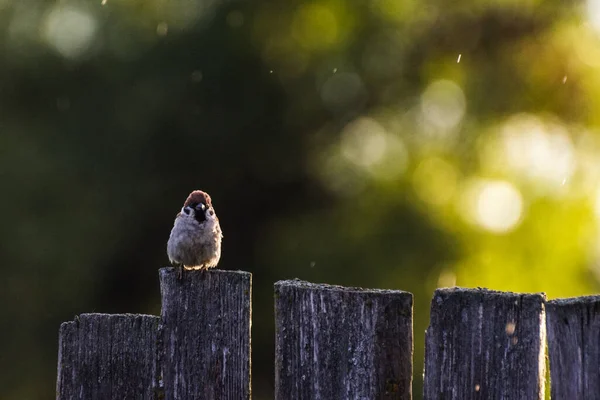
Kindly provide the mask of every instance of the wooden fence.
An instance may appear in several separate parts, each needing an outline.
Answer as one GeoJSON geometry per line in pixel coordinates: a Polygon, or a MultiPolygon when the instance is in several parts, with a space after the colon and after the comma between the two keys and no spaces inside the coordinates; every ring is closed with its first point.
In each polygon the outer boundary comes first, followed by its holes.
{"type": "MultiPolygon", "coordinates": [[[[159,270],[162,301],[162,316],[85,314],[60,326],[57,389],[57,399],[251,399],[251,273],[235,271],[186,272],[180,281],[171,267],[159,270]]],[[[448,288],[436,290],[431,303],[431,322],[426,334],[424,399],[543,399],[545,390],[546,352],[550,360],[551,394],[553,399],[600,399],[600,296],[547,301],[543,294],[520,294],[479,289],[448,288]]],[[[310,283],[292,279],[275,283],[276,354],[275,359],[275,399],[280,400],[309,399],[412,399],[413,295],[407,292],[391,290],[368,290],[310,283]]]]}

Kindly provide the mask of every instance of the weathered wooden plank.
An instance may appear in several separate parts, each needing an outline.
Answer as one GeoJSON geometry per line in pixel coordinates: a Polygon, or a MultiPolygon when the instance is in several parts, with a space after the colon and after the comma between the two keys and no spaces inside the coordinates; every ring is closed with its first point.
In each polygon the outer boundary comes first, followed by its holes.
{"type": "Polygon", "coordinates": [[[475,289],[452,288],[436,290],[431,305],[430,325],[426,333],[426,352],[424,386],[424,396],[425,400],[442,399],[543,399],[545,379],[545,329],[544,294],[521,294],[475,289]]]}
{"type": "Polygon", "coordinates": [[[275,399],[280,400],[311,399],[412,399],[412,354],[413,350],[412,323],[412,294],[400,291],[384,290],[368,290],[315,284],[294,280],[276,282],[275,287],[276,337],[275,384],[275,399]]]}
{"type": "Polygon", "coordinates": [[[59,335],[59,345],[57,387],[57,399],[65,400],[70,399],[153,399],[157,390],[157,369],[156,364],[157,342],[157,330],[160,318],[155,316],[126,314],[119,315],[97,314],[83,314],[74,321],[61,324],[59,335]]]}
{"type": "Polygon", "coordinates": [[[600,399],[600,296],[587,296],[575,298],[551,300],[547,304],[547,322],[551,383],[551,398],[557,400],[586,399],[600,399]]]}
{"type": "Polygon", "coordinates": [[[163,380],[166,399],[230,399],[234,400],[249,399],[251,395],[250,369],[251,285],[251,274],[247,272],[214,270],[202,271],[184,271],[182,280],[178,280],[176,271],[172,268],[164,268],[159,271],[162,299],[162,328],[163,348],[161,363],[163,367],[163,380]]]}

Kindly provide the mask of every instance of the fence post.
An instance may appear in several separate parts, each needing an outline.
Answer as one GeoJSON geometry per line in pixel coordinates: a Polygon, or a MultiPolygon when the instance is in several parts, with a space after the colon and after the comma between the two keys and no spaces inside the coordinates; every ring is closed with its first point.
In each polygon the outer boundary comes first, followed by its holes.
{"type": "Polygon", "coordinates": [[[162,299],[162,318],[161,337],[163,341],[160,362],[163,368],[162,376],[164,384],[165,399],[200,399],[204,400],[219,399],[250,399],[251,393],[250,372],[251,274],[247,272],[214,270],[204,271],[184,271],[182,280],[178,279],[176,271],[172,268],[162,268],[160,272],[160,283],[162,299]]]}
{"type": "Polygon", "coordinates": [[[424,396],[425,400],[442,399],[543,399],[545,379],[545,331],[544,294],[521,294],[475,289],[452,288],[436,290],[431,305],[430,325],[426,333],[426,351],[424,385],[424,396]]]}
{"type": "Polygon", "coordinates": [[[412,294],[400,291],[384,290],[368,290],[315,284],[295,280],[276,282],[275,287],[276,349],[275,370],[275,400],[317,399],[411,399],[413,338],[412,333],[412,294]]]}
{"type": "Polygon", "coordinates": [[[74,399],[133,399],[144,398],[153,399],[158,388],[156,359],[157,349],[157,329],[160,318],[155,316],[126,314],[120,315],[96,314],[83,314],[73,321],[61,324],[59,335],[59,346],[56,397],[61,400],[74,399]]]}
{"type": "Polygon", "coordinates": [[[551,398],[556,399],[573,399],[596,398],[600,395],[600,344],[600,296],[587,296],[575,298],[551,300],[547,304],[547,321],[551,384],[551,398]]]}

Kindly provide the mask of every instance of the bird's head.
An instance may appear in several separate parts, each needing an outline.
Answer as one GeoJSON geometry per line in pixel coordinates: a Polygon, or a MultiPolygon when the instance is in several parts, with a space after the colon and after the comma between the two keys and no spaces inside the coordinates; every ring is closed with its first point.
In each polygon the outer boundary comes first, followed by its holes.
{"type": "Polygon", "coordinates": [[[207,193],[200,190],[194,190],[188,197],[185,202],[181,211],[181,215],[193,218],[200,223],[204,222],[208,219],[216,219],[214,210],[212,206],[211,199],[207,193]]]}

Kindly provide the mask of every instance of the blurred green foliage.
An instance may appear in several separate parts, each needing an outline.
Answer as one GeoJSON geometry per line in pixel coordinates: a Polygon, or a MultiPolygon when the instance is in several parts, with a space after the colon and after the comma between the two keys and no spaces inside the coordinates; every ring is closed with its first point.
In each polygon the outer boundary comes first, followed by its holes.
{"type": "Polygon", "coordinates": [[[0,257],[3,268],[1,381],[4,399],[45,399],[54,391],[59,323],[83,312],[161,312],[156,269],[167,264],[165,245],[175,213],[192,188],[211,192],[225,234],[221,268],[250,270],[254,274],[253,369],[255,399],[271,399],[273,387],[273,281],[295,277],[316,282],[407,290],[415,294],[415,399],[421,396],[424,336],[431,293],[438,286],[484,286],[500,290],[547,292],[550,297],[583,295],[598,291],[600,274],[600,135],[600,2],[577,3],[503,0],[443,3],[408,0],[342,1],[338,0],[229,2],[176,0],[0,1],[0,174],[4,186],[0,257]]]}

